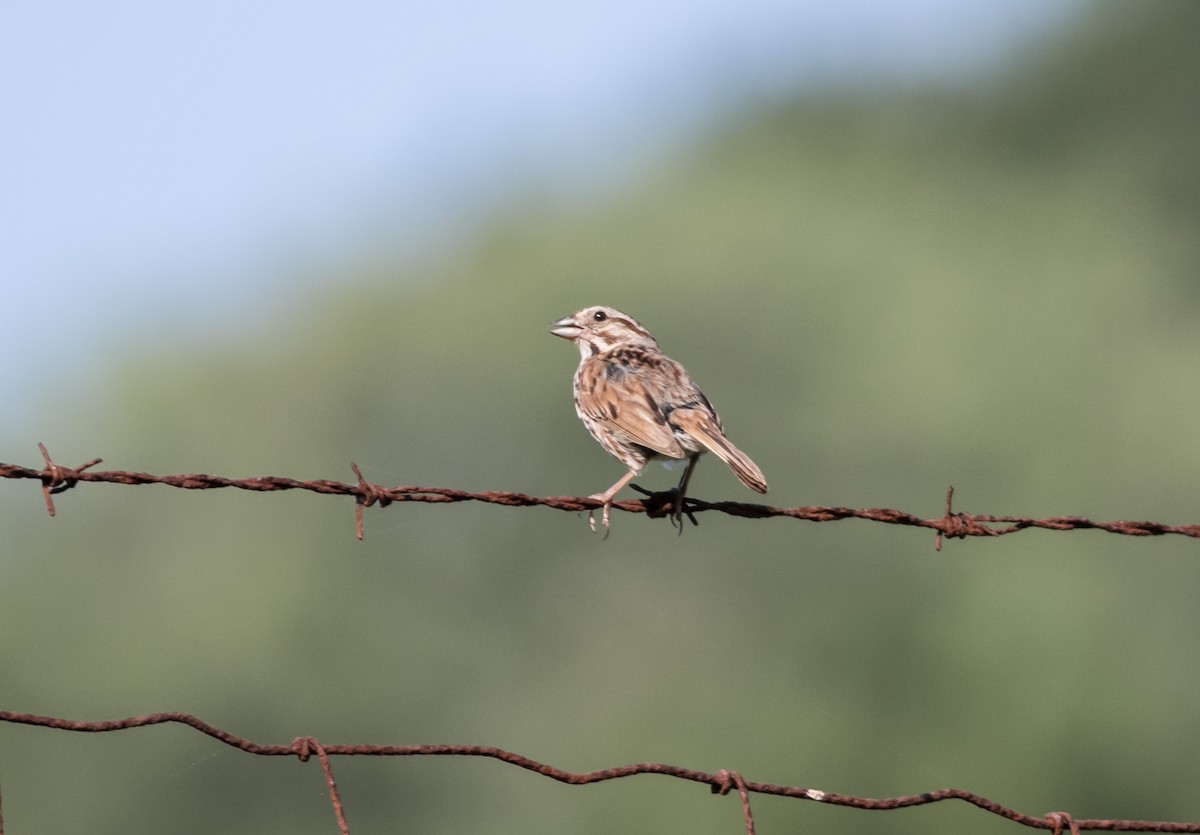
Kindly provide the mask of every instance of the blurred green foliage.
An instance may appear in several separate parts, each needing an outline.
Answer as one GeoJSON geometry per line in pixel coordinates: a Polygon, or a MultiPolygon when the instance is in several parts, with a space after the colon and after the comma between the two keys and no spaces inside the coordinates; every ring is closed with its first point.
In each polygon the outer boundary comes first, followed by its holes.
{"type": "MultiPolygon", "coordinates": [[[[587,495],[621,473],[576,423],[569,394],[575,351],[546,333],[546,322],[597,302],[633,312],[692,372],[721,411],[732,438],[764,467],[774,503],[888,506],[936,517],[950,482],[960,510],[1196,522],[1198,298],[1200,4],[1169,2],[1094,4],[1060,36],[1031,45],[1002,76],[963,90],[832,90],[757,106],[598,207],[519,201],[476,240],[435,264],[403,265],[381,258],[330,293],[222,345],[138,346],[87,413],[29,415],[39,434],[5,438],[5,460],[27,463],[39,438],[65,463],[102,454],[113,469],[348,479],[351,459],[376,482],[587,495]]],[[[663,522],[617,513],[607,542],[573,514],[476,506],[398,506],[368,512],[366,542],[352,540],[352,502],[326,497],[88,486],[62,496],[52,521],[29,483],[4,483],[0,594],[0,706],[88,720],[179,709],[261,742],[461,742],[503,746],[575,771],[652,760],[847,793],[890,795],[959,785],[1032,813],[1066,808],[1078,816],[1197,820],[1195,695],[1200,689],[1197,543],[1047,531],[934,547],[931,533],[856,522],[817,524],[705,517],[680,538],[663,522]]],[[[4,817],[14,832],[329,832],[334,826],[316,765],[252,758],[178,727],[86,737],[10,725],[0,729],[4,817]]],[[[353,831],[731,833],[741,826],[736,800],[656,777],[572,789],[490,761],[335,760],[353,831]]],[[[759,832],[1015,832],[1014,825],[958,806],[877,815],[757,797],[759,832]]],[[[711,459],[692,483],[702,497],[754,500],[711,459]]],[[[676,477],[652,468],[640,481],[661,488],[676,477]]]]}

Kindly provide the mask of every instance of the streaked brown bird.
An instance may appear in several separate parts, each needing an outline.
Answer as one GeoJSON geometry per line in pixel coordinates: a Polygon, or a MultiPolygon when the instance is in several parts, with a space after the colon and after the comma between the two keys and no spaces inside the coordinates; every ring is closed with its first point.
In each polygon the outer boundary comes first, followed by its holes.
{"type": "Polygon", "coordinates": [[[633,318],[610,307],[593,306],[551,323],[550,333],[574,342],[582,357],[574,376],[574,402],[579,419],[604,449],[628,467],[628,472],[607,490],[589,497],[603,503],[602,525],[609,527],[611,503],[616,493],[641,472],[648,461],[655,458],[687,459],[687,466],[676,489],[671,519],[682,530],[683,504],[689,480],[700,455],[710,451],[725,462],[742,483],[758,493],[767,493],[767,484],[759,467],[725,437],[720,417],[680,363],[666,356],[650,333],[633,318]]]}

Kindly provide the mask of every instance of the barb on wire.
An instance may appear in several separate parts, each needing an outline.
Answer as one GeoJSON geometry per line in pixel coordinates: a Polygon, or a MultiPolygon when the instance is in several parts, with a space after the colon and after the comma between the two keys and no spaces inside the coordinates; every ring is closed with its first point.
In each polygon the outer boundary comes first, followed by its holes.
{"type": "Polygon", "coordinates": [[[337,819],[341,835],[349,835],[349,830],[340,796],[328,757],[327,753],[323,746],[313,737],[298,737],[292,741],[291,748],[301,762],[307,762],[312,753],[316,753],[324,774],[329,792],[330,800],[337,819]]]}
{"type": "Polygon", "coordinates": [[[315,752],[322,765],[342,833],[349,832],[328,759],[333,756],[459,756],[492,758],[568,785],[583,785],[645,774],[656,774],[708,785],[713,793],[724,795],[736,788],[741,800],[746,833],[755,835],[748,796],[753,793],[800,799],[865,810],[887,811],[955,800],[966,802],[984,811],[1031,828],[1047,830],[1059,835],[1065,826],[1072,832],[1091,830],[1181,833],[1200,833],[1200,823],[1186,822],[1075,818],[1066,812],[1056,811],[1040,816],[1026,814],[965,790],[952,788],[887,798],[870,798],[839,794],[812,788],[779,785],[746,780],[737,771],[723,770],[712,773],[661,763],[641,763],[582,773],[570,772],[503,749],[478,745],[411,745],[323,744],[310,737],[299,737],[289,745],[256,743],[205,722],[186,712],[159,713],[105,721],[81,721],[0,710],[0,721],[78,732],[111,732],[167,723],[181,723],[243,752],[264,756],[294,756],[305,762],[315,752]]]}
{"type": "Polygon", "coordinates": [[[739,772],[722,769],[714,775],[720,780],[720,784],[711,786],[712,792],[724,796],[732,789],[736,787],[742,805],[743,817],[747,835],[755,835],[755,829],[747,785],[745,781],[739,772]]]}
{"type": "MultiPolygon", "coordinates": [[[[0,478],[40,480],[49,514],[56,514],[52,496],[85,482],[131,485],[159,484],[184,489],[233,488],[257,492],[295,490],[356,497],[356,536],[362,540],[362,516],[364,507],[406,502],[449,503],[472,501],[515,507],[537,506],[575,512],[597,509],[602,503],[594,498],[561,496],[539,497],[511,491],[471,492],[452,488],[411,486],[387,487],[365,481],[357,465],[351,464],[357,483],[322,480],[307,481],[271,476],[238,479],[204,474],[155,475],[139,472],[93,470],[102,459],[94,459],[74,469],[54,463],[43,445],[38,444],[46,463],[41,470],[0,462],[0,478]]],[[[853,518],[929,529],[937,532],[936,547],[940,550],[942,538],[997,537],[1033,528],[1060,531],[1089,529],[1130,536],[1180,535],[1200,539],[1200,524],[1173,525],[1149,521],[1095,521],[1078,515],[1043,518],[965,513],[951,511],[952,487],[946,495],[945,513],[940,517],[927,518],[888,508],[859,508],[820,506],[782,507],[729,501],[713,502],[687,497],[682,511],[695,523],[695,513],[710,511],[751,519],[781,517],[817,522],[827,522],[853,518]]],[[[646,498],[613,502],[613,507],[632,513],[644,513],[653,519],[670,515],[674,500],[673,491],[642,492],[646,498]]]]}

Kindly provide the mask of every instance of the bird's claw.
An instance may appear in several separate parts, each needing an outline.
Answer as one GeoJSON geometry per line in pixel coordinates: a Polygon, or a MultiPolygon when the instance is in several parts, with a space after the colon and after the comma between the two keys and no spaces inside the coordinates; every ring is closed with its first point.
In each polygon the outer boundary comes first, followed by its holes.
{"type": "Polygon", "coordinates": [[[692,510],[687,507],[687,498],[683,491],[678,488],[672,488],[673,499],[669,516],[673,526],[678,528],[678,534],[681,535],[684,529],[683,520],[685,516],[689,519],[694,526],[698,526],[698,522],[695,517],[692,510]]]}
{"type": "MultiPolygon", "coordinates": [[[[611,500],[600,494],[596,494],[589,497],[590,499],[603,502],[601,517],[601,525],[605,528],[604,536],[601,538],[606,540],[611,530],[610,523],[611,500]]],[[[597,532],[595,517],[595,508],[591,508],[588,514],[589,526],[593,533],[597,532]]]]}
{"type": "Polygon", "coordinates": [[[683,528],[683,519],[685,515],[694,525],[698,525],[692,509],[689,508],[687,496],[678,486],[665,491],[654,492],[647,490],[636,484],[629,486],[647,498],[643,500],[647,515],[652,518],[668,517],[674,527],[678,528],[681,535],[683,528]]]}

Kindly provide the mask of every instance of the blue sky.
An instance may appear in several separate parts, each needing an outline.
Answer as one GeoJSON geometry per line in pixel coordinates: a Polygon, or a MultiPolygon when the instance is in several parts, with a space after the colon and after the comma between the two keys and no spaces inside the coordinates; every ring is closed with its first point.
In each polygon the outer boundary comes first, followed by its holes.
{"type": "Polygon", "coordinates": [[[112,333],[152,324],[159,332],[252,320],[301,273],[319,282],[322,266],[369,245],[414,249],[527,179],[570,196],[614,175],[646,149],[679,142],[740,98],[837,80],[968,76],[995,61],[1033,32],[1061,21],[1080,4],[1071,0],[851,0],[837,4],[757,0],[572,3],[229,2],[181,3],[117,0],[105,3],[12,0],[0,6],[0,304],[6,322],[0,347],[0,421],[21,411],[19,402],[37,379],[59,385],[113,354],[112,333]]]}

